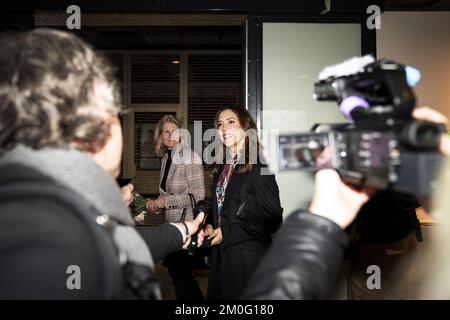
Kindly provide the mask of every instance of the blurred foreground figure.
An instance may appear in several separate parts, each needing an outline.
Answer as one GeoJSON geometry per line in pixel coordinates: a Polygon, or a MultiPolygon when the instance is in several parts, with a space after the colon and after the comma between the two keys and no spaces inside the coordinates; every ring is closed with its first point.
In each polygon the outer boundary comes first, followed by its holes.
{"type": "Polygon", "coordinates": [[[134,227],[134,223],[115,180],[119,172],[122,150],[122,132],[118,115],[121,110],[116,83],[109,63],[79,38],[67,33],[45,29],[38,29],[24,33],[1,37],[0,42],[0,175],[0,298],[15,299],[107,299],[134,298],[147,299],[160,298],[159,286],[153,275],[153,258],[160,259],[169,253],[180,249],[198,227],[198,223],[188,222],[184,225],[168,224],[141,231],[142,237],[134,227]]]}
{"type": "MultiPolygon", "coordinates": [[[[250,279],[246,290],[242,297],[246,299],[327,299],[335,283],[335,279],[341,265],[343,256],[348,244],[348,238],[344,231],[356,217],[361,208],[377,190],[357,189],[342,182],[337,172],[329,169],[316,172],[314,192],[312,202],[309,209],[295,211],[288,217],[277,234],[271,247],[258,266],[250,279]]],[[[432,258],[440,262],[433,264],[434,269],[427,272],[426,286],[417,294],[420,298],[433,299],[450,299],[450,256],[448,250],[450,223],[450,202],[447,195],[450,187],[450,159],[447,160],[440,173],[440,186],[435,197],[435,212],[443,227],[435,236],[432,258]]],[[[413,111],[415,119],[447,124],[447,119],[430,108],[420,108],[413,111]]],[[[443,135],[440,141],[440,152],[450,158],[450,136],[443,135]]]]}

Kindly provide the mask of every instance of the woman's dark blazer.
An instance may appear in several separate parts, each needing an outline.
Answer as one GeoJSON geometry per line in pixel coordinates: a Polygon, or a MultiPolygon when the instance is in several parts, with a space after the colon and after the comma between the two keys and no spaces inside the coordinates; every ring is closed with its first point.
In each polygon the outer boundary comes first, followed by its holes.
{"type": "MultiPolygon", "coordinates": [[[[263,164],[253,165],[252,170],[241,174],[236,173],[240,165],[237,165],[228,183],[222,210],[222,223],[221,227],[223,238],[222,244],[212,248],[212,265],[210,273],[208,289],[208,299],[237,299],[242,293],[248,279],[271,242],[271,234],[275,232],[281,224],[283,210],[280,204],[279,191],[274,175],[266,173],[267,169],[263,164]],[[244,206],[240,211],[240,216],[236,215],[246,193],[248,193],[244,206]]],[[[215,189],[223,167],[222,165],[214,177],[213,190],[213,213],[209,222],[216,228],[217,224],[217,202],[215,189]]]]}

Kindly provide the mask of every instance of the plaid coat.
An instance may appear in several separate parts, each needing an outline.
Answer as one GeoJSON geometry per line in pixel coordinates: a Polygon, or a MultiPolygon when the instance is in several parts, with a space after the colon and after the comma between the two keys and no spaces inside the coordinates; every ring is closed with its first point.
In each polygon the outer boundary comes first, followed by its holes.
{"type": "Polygon", "coordinates": [[[187,208],[185,220],[193,220],[191,201],[188,194],[191,193],[194,197],[196,201],[203,200],[205,196],[204,175],[202,161],[198,155],[188,147],[177,147],[172,150],[172,164],[169,170],[166,182],[166,192],[160,187],[168,157],[167,152],[162,158],[159,187],[161,195],[165,195],[166,213],[165,212],[166,222],[179,222],[182,216],[183,208],[187,208]]]}

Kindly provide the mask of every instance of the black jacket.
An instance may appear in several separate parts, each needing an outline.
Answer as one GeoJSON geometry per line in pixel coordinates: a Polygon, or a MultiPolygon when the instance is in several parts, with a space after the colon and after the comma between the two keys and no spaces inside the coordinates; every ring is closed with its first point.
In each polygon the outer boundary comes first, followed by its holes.
{"type": "MultiPolygon", "coordinates": [[[[238,298],[260,259],[271,243],[271,234],[277,230],[282,221],[282,209],[279,198],[279,190],[274,175],[261,174],[262,164],[252,166],[252,170],[242,174],[237,173],[239,164],[235,169],[228,183],[222,210],[222,223],[221,228],[224,241],[219,245],[212,248],[212,266],[209,277],[208,294],[208,299],[234,299],[238,298]],[[243,203],[244,196],[248,199],[243,203]],[[236,212],[240,212],[239,217],[236,212]],[[240,205],[244,207],[239,209],[240,205]]],[[[213,211],[210,222],[217,228],[217,203],[215,189],[223,166],[214,177],[213,189],[213,211]]]]}
{"type": "Polygon", "coordinates": [[[179,231],[176,227],[170,224],[164,224],[156,226],[136,226],[137,231],[138,231],[148,246],[155,262],[162,260],[169,254],[177,251],[182,248],[183,237],[179,231]]]}
{"type": "MultiPolygon", "coordinates": [[[[92,222],[88,215],[78,212],[84,199],[78,199],[79,204],[73,207],[68,199],[64,198],[61,187],[55,187],[53,181],[34,170],[20,166],[0,168],[0,299],[107,299],[130,298],[123,285],[123,273],[119,262],[119,258],[110,233],[105,229],[92,222]],[[81,273],[81,290],[68,290],[67,281],[71,274],[67,268],[73,265],[79,266],[81,273]]],[[[140,231],[156,259],[181,248],[182,237],[177,228],[171,225],[166,226],[146,228],[140,231]]]]}
{"type": "Polygon", "coordinates": [[[367,202],[361,208],[355,221],[356,232],[360,238],[368,242],[377,243],[390,243],[399,241],[415,231],[420,241],[420,223],[416,214],[416,209],[420,206],[416,198],[412,195],[390,190],[384,190],[378,192],[367,202]]]}
{"type": "Polygon", "coordinates": [[[337,224],[325,218],[302,211],[297,211],[291,214],[277,233],[271,247],[258,266],[251,278],[244,293],[240,298],[247,299],[327,299],[333,287],[342,262],[343,255],[348,243],[347,237],[337,224]]]}

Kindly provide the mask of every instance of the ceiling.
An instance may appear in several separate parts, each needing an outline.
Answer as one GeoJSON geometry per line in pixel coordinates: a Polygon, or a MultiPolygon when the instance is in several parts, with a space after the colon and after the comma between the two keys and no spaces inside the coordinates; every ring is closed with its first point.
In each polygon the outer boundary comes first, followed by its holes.
{"type": "MultiPolygon", "coordinates": [[[[267,0],[264,5],[256,0],[241,0],[242,6],[239,13],[234,9],[223,9],[198,11],[192,14],[188,11],[175,13],[165,12],[152,13],[150,6],[148,11],[129,13],[119,9],[119,4],[123,0],[107,0],[118,5],[111,7],[100,6],[100,2],[92,1],[90,6],[97,5],[97,12],[82,14],[82,29],[73,31],[98,48],[107,49],[177,49],[240,49],[243,42],[242,35],[242,24],[253,11],[245,11],[245,5],[252,5],[268,14],[276,14],[281,10],[286,11],[289,6],[300,2],[287,0],[267,0]],[[281,4],[275,9],[275,2],[281,4]]],[[[31,12],[19,11],[14,11],[0,13],[0,29],[17,30],[25,29],[36,26],[45,26],[65,29],[67,14],[63,11],[44,11],[31,12]]],[[[384,11],[450,11],[450,0],[384,0],[384,11]]],[[[305,1],[304,9],[298,4],[295,11],[289,13],[294,16],[298,13],[308,12],[311,16],[315,10],[323,10],[324,0],[305,1]]],[[[355,1],[331,0],[331,9],[330,14],[349,11],[348,6],[355,1]]],[[[175,0],[149,0],[146,5],[173,4],[171,10],[175,9],[174,4],[183,2],[175,0]]],[[[212,3],[208,0],[183,0],[184,4],[196,2],[198,6],[212,3]]],[[[377,3],[382,4],[382,0],[358,0],[358,5],[364,7],[364,3],[377,3]]],[[[224,8],[224,3],[235,3],[214,0],[224,8]]],[[[126,2],[136,4],[135,0],[126,0],[126,2]]],[[[358,12],[365,14],[360,8],[358,12]]],[[[22,1],[16,0],[9,4],[22,1]]]]}
{"type": "Polygon", "coordinates": [[[117,27],[103,26],[99,27],[93,26],[88,26],[78,30],[72,30],[79,36],[97,48],[102,49],[162,49],[166,50],[193,49],[214,50],[221,49],[226,50],[241,49],[242,39],[242,28],[238,26],[125,26],[117,27]]]}
{"type": "MultiPolygon", "coordinates": [[[[311,13],[320,13],[325,7],[326,0],[238,0],[159,0],[79,0],[75,2],[85,12],[98,12],[147,13],[170,13],[219,12],[254,14],[288,14],[311,13]]],[[[331,10],[337,13],[354,13],[361,12],[370,5],[376,4],[382,6],[386,10],[450,10],[450,0],[331,0],[331,10]]],[[[73,4],[74,0],[43,0],[37,1],[16,0],[5,2],[2,6],[2,11],[16,10],[22,11],[45,10],[65,10],[68,6],[73,4]]]]}
{"type": "Polygon", "coordinates": [[[450,11],[450,0],[385,0],[384,5],[384,11],[404,11],[402,10],[410,11],[434,11],[434,10],[438,11],[442,10],[443,11],[450,11]]]}

